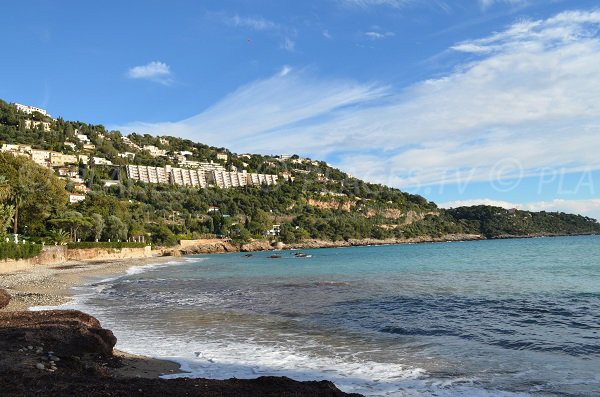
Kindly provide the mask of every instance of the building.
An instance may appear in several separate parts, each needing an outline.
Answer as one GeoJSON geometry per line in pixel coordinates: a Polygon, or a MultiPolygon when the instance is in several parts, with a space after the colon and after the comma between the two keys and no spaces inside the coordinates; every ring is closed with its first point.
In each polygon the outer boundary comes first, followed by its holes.
{"type": "Polygon", "coordinates": [[[32,114],[33,112],[37,112],[45,116],[51,117],[51,115],[47,113],[47,111],[41,108],[20,104],[18,103],[14,103],[15,108],[19,111],[21,111],[28,114],[32,114]]]}
{"type": "Polygon", "coordinates": [[[76,133],[78,134],[75,135],[77,139],[84,143],[89,143],[90,141],[87,135],[83,134],[76,133]]]}
{"type": "Polygon", "coordinates": [[[274,224],[271,229],[266,232],[266,235],[269,236],[279,236],[281,232],[281,225],[277,224],[274,224]]]}
{"type": "Polygon", "coordinates": [[[148,151],[151,156],[154,157],[162,156],[166,156],[167,152],[166,150],[160,149],[158,147],[151,145],[144,145],[143,148],[143,150],[148,151]]]}
{"type": "Polygon", "coordinates": [[[216,156],[217,160],[222,160],[227,161],[228,159],[228,154],[226,153],[218,152],[216,156]]]}
{"type": "Polygon", "coordinates": [[[73,194],[69,194],[69,202],[71,203],[75,203],[80,202],[85,200],[85,196],[84,194],[80,194],[72,193],[73,194]]]}
{"type": "Polygon", "coordinates": [[[132,148],[137,149],[135,150],[141,151],[142,149],[141,147],[133,142],[127,137],[122,137],[122,141],[127,145],[132,148]]]}
{"type": "Polygon", "coordinates": [[[246,175],[242,173],[222,171],[212,171],[208,173],[208,180],[212,185],[221,188],[243,187],[247,185],[247,180],[246,175]]]}
{"type": "Polygon", "coordinates": [[[96,148],[94,144],[88,143],[84,143],[83,146],[83,150],[93,152],[95,149],[96,148]]]}
{"type": "Polygon", "coordinates": [[[76,164],[78,163],[78,159],[76,155],[69,155],[57,152],[50,152],[50,166],[53,167],[61,167],[65,165],[66,164],[76,164]]]}
{"type": "Polygon", "coordinates": [[[50,124],[49,122],[39,121],[34,121],[26,119],[25,121],[24,119],[24,124],[26,129],[33,129],[41,125],[43,130],[43,131],[47,132],[50,131],[50,124]]]}
{"type": "Polygon", "coordinates": [[[75,183],[73,187],[74,191],[81,193],[85,193],[90,190],[84,183],[75,183]]]}
{"type": "Polygon", "coordinates": [[[195,169],[171,167],[172,166],[160,167],[154,167],[135,165],[126,165],[127,176],[129,179],[146,183],[167,184],[182,186],[187,186],[205,188],[209,186],[215,186],[221,188],[228,188],[241,187],[249,185],[273,185],[277,183],[278,179],[278,175],[232,172],[226,171],[224,167],[211,163],[200,163],[207,164],[211,167],[206,168],[202,167],[195,169]]]}
{"type": "Polygon", "coordinates": [[[170,183],[175,185],[182,186],[186,186],[199,187],[203,188],[207,187],[207,179],[204,171],[195,169],[171,168],[170,177],[170,183]]]}
{"type": "Polygon", "coordinates": [[[170,167],[154,167],[134,165],[126,165],[127,178],[147,183],[162,184],[168,184],[170,179],[169,180],[170,167]]]}
{"type": "Polygon", "coordinates": [[[119,153],[119,157],[123,158],[127,158],[133,160],[135,157],[135,153],[131,152],[122,152],[124,153],[119,153]]]}
{"type": "Polygon", "coordinates": [[[66,141],[64,142],[64,146],[71,148],[72,150],[76,150],[76,144],[72,142],[66,141]]]}
{"type": "Polygon", "coordinates": [[[94,157],[92,158],[94,166],[95,165],[113,165],[113,163],[109,160],[106,159],[102,157],[94,157]]]}
{"type": "Polygon", "coordinates": [[[51,154],[52,152],[44,150],[36,150],[34,149],[30,151],[31,160],[37,164],[43,166],[47,167],[51,167],[51,154]]]}
{"type": "Polygon", "coordinates": [[[78,162],[83,162],[81,163],[88,164],[89,162],[89,156],[85,155],[77,155],[78,162]]]}

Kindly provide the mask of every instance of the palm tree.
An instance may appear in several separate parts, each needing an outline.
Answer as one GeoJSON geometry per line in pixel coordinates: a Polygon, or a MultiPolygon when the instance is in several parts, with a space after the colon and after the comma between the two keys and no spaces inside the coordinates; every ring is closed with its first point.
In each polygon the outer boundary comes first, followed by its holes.
{"type": "Polygon", "coordinates": [[[0,203],[2,203],[6,201],[8,201],[11,196],[11,187],[6,177],[2,175],[0,175],[0,203]]]}

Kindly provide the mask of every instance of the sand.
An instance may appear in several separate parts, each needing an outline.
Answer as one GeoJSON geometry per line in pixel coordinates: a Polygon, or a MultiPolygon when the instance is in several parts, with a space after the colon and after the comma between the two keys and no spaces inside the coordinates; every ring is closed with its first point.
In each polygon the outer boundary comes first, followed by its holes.
{"type": "MultiPolygon", "coordinates": [[[[158,258],[135,259],[112,261],[93,261],[77,262],[73,261],[55,265],[38,265],[13,273],[0,273],[0,288],[5,290],[12,296],[9,305],[1,309],[0,312],[28,310],[32,307],[39,306],[57,306],[70,302],[73,298],[72,287],[84,284],[89,280],[114,276],[125,274],[129,267],[168,262],[173,259],[168,257],[160,257],[158,258]]],[[[174,362],[135,355],[115,350],[114,355],[120,357],[124,366],[113,370],[113,376],[119,377],[154,378],[167,374],[180,373],[180,366],[174,362]]]]}

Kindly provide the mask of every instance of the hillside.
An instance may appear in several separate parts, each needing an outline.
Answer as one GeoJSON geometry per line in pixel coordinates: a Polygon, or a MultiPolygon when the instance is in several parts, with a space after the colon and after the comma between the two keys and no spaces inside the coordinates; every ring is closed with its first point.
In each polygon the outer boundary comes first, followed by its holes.
{"type": "Polygon", "coordinates": [[[364,182],[322,162],[297,156],[241,154],[174,137],[133,134],[126,136],[117,131],[107,131],[103,126],[63,120],[37,111],[23,111],[4,101],[0,101],[0,205],[0,235],[12,230],[27,234],[31,239],[99,241],[132,239],[172,246],[178,240],[213,236],[228,237],[239,243],[268,238],[286,243],[296,243],[308,239],[339,241],[353,239],[403,239],[424,236],[438,237],[450,234],[480,234],[488,238],[540,234],[576,234],[600,232],[600,224],[594,220],[576,215],[515,211],[485,206],[444,210],[422,197],[377,184],[364,182]]]}

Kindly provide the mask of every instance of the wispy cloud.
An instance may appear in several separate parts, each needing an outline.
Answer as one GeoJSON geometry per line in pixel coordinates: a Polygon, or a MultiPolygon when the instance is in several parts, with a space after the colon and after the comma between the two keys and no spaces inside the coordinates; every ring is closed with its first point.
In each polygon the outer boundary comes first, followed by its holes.
{"type": "Polygon", "coordinates": [[[365,36],[371,39],[376,40],[382,39],[394,36],[395,34],[392,32],[384,32],[372,31],[368,31],[364,33],[365,36]]]}
{"type": "Polygon", "coordinates": [[[259,16],[255,16],[245,17],[237,14],[233,16],[222,16],[224,22],[229,25],[238,28],[250,29],[254,31],[267,33],[275,37],[280,41],[279,46],[280,48],[290,52],[294,52],[296,44],[295,38],[297,34],[296,30],[259,16]]]}
{"type": "Polygon", "coordinates": [[[280,25],[274,22],[261,17],[242,17],[237,14],[233,16],[226,19],[228,23],[236,27],[240,27],[249,28],[257,31],[276,30],[280,29],[280,25]]]}
{"type": "Polygon", "coordinates": [[[360,177],[400,187],[473,181],[536,175],[548,167],[558,167],[564,172],[600,169],[600,161],[596,148],[600,147],[600,67],[600,37],[600,11],[562,13],[545,20],[520,21],[491,36],[455,44],[454,54],[465,59],[444,76],[421,82],[400,91],[393,91],[384,85],[320,79],[307,72],[292,71],[248,84],[192,118],[175,123],[151,124],[138,123],[125,126],[127,131],[169,132],[217,145],[227,145],[237,151],[291,152],[335,159],[334,163],[360,177]]]}
{"type": "Polygon", "coordinates": [[[322,33],[324,37],[328,39],[332,39],[333,38],[329,31],[330,30],[324,30],[322,33]]]}
{"type": "Polygon", "coordinates": [[[136,66],[129,69],[127,73],[127,76],[132,79],[143,79],[152,81],[157,82],[164,85],[170,85],[173,81],[172,74],[169,66],[165,63],[157,61],[153,61],[144,65],[136,66]]]}
{"type": "Polygon", "coordinates": [[[190,138],[218,146],[228,146],[236,150],[255,149],[263,144],[258,142],[272,142],[260,150],[281,150],[281,144],[275,143],[281,139],[280,132],[292,125],[298,125],[327,117],[332,111],[381,98],[385,93],[387,88],[374,84],[359,84],[351,81],[335,80],[321,80],[313,78],[308,72],[292,70],[289,66],[284,66],[278,73],[266,79],[253,82],[241,87],[201,113],[188,119],[177,122],[153,123],[135,122],[125,125],[112,127],[126,132],[141,131],[158,134],[167,133],[190,138]]]}
{"type": "Polygon", "coordinates": [[[600,219],[600,199],[572,200],[557,199],[546,201],[540,201],[524,203],[515,203],[506,201],[487,199],[473,199],[471,200],[465,200],[453,201],[440,204],[441,208],[454,208],[462,206],[485,205],[489,205],[509,209],[515,208],[523,210],[574,213],[591,217],[595,219],[600,219]]]}
{"type": "Polygon", "coordinates": [[[496,4],[506,4],[516,6],[523,6],[529,4],[531,0],[478,0],[478,2],[480,6],[483,10],[485,10],[491,7],[496,4]]]}
{"type": "Polygon", "coordinates": [[[352,6],[364,7],[381,6],[386,6],[395,8],[399,8],[416,3],[416,0],[339,0],[344,4],[352,6]]]}

